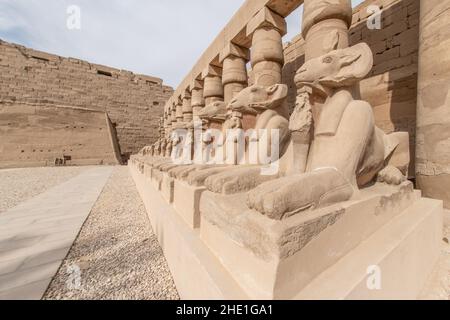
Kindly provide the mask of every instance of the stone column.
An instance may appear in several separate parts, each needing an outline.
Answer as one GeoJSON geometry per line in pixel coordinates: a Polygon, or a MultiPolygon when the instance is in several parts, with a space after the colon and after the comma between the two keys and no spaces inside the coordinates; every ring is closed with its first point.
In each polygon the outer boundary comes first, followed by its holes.
{"type": "Polygon", "coordinates": [[[182,108],[183,122],[191,122],[193,119],[193,110],[191,104],[191,92],[188,90],[190,89],[186,89],[182,96],[182,108]]]}
{"type": "Polygon", "coordinates": [[[158,123],[158,130],[160,138],[164,138],[164,134],[165,134],[164,130],[163,117],[160,117],[158,123]]]}
{"type": "Polygon", "coordinates": [[[222,68],[213,65],[209,65],[202,73],[202,79],[204,82],[203,94],[205,101],[205,105],[208,105],[214,102],[219,101],[223,101],[224,94],[224,90],[222,82],[222,68]]]}
{"type": "Polygon", "coordinates": [[[172,125],[170,126],[173,126],[177,121],[176,112],[177,108],[177,104],[174,102],[173,101],[171,108],[171,121],[172,125]]]}
{"type": "Polygon", "coordinates": [[[352,9],[351,0],[305,0],[303,17],[302,34],[305,41],[305,59],[306,61],[316,57],[321,56],[333,50],[345,48],[349,47],[349,37],[348,30],[352,21],[352,9]],[[335,36],[337,33],[338,37],[335,36]]]}
{"type": "Polygon", "coordinates": [[[170,120],[169,115],[167,109],[166,111],[164,111],[163,121],[164,131],[164,135],[167,135],[169,127],[170,122],[171,118],[170,120]]]}
{"type": "Polygon", "coordinates": [[[180,123],[183,122],[183,101],[181,96],[182,95],[178,96],[176,107],[176,122],[180,123]]]}
{"type": "Polygon", "coordinates": [[[418,81],[417,131],[416,136],[416,175],[418,186],[423,192],[424,196],[444,200],[446,209],[450,209],[450,32],[450,0],[420,0],[420,37],[418,81]]]}
{"type": "Polygon", "coordinates": [[[246,64],[250,57],[249,50],[236,45],[232,43],[229,43],[220,54],[219,60],[223,65],[222,83],[224,87],[224,102],[227,103],[231,101],[234,97],[237,94],[245,88],[248,84],[248,80],[246,64]]]}
{"type": "Polygon", "coordinates": [[[195,80],[191,83],[190,87],[191,91],[191,105],[193,112],[193,117],[196,118],[201,109],[205,106],[205,100],[203,96],[203,81],[199,80],[195,80]]]}
{"type": "Polygon", "coordinates": [[[282,38],[286,33],[286,22],[283,17],[275,13],[266,7],[257,13],[247,25],[246,33],[252,40],[251,57],[252,71],[255,85],[270,86],[282,82],[282,69],[284,61],[282,38]]]}

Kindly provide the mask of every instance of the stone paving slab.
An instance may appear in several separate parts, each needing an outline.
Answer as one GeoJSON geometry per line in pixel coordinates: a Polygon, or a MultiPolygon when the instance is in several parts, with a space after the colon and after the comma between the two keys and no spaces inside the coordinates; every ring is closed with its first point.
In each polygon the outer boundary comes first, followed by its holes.
{"type": "Polygon", "coordinates": [[[5,212],[0,215],[0,300],[11,299],[41,299],[54,275],[55,275],[68,252],[112,172],[113,167],[98,167],[84,171],[73,178],[48,190],[41,194],[5,212]]]}

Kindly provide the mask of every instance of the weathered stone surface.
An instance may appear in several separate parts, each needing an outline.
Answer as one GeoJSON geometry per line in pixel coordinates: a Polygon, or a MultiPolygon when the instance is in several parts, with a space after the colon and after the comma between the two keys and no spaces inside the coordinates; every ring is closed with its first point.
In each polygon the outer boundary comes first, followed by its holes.
{"type": "MultiPolygon", "coordinates": [[[[174,90],[164,85],[160,79],[94,64],[71,58],[65,58],[30,49],[0,40],[0,108],[15,108],[20,114],[23,105],[40,110],[57,110],[53,118],[56,122],[50,126],[61,126],[60,115],[65,112],[62,108],[74,109],[79,108],[93,110],[92,117],[96,119],[98,112],[108,113],[120,148],[120,158],[127,159],[130,154],[137,153],[141,148],[154,142],[158,137],[157,122],[163,111],[164,104],[174,90]]],[[[92,138],[92,144],[83,143],[83,149],[68,142],[66,146],[51,143],[53,139],[62,141],[61,137],[54,135],[51,139],[43,139],[42,143],[29,148],[39,150],[42,144],[46,150],[50,149],[61,154],[66,153],[74,159],[87,160],[86,154],[96,149],[99,144],[104,144],[103,140],[92,138]],[[82,155],[69,150],[82,149],[82,155]]],[[[89,124],[80,122],[76,129],[72,128],[70,132],[87,137],[89,124]],[[85,127],[84,131],[79,127],[85,127]]],[[[22,165],[42,160],[32,150],[24,150],[29,153],[27,161],[17,160],[22,165]]],[[[4,134],[9,135],[8,121],[2,122],[0,129],[4,134]]],[[[0,139],[1,147],[4,140],[0,139]]],[[[92,137],[98,136],[92,133],[92,137]]]]}
{"type": "Polygon", "coordinates": [[[450,182],[450,57],[449,53],[450,47],[450,1],[421,1],[420,24],[419,76],[418,87],[417,133],[416,173],[419,186],[424,192],[425,196],[435,198],[444,199],[446,208],[450,208],[450,192],[449,188],[450,182]]]}
{"type": "MultiPolygon", "coordinates": [[[[149,203],[157,202],[164,210],[151,204],[153,212],[174,212],[182,216],[191,229],[200,227],[201,246],[209,249],[228,273],[224,278],[230,276],[250,298],[271,299],[302,297],[302,289],[309,287],[306,296],[328,297],[330,292],[336,299],[349,298],[417,297],[438,256],[442,222],[442,205],[440,201],[421,198],[420,192],[414,192],[412,183],[407,181],[411,142],[404,127],[385,129],[398,118],[415,128],[415,100],[418,56],[414,37],[418,29],[417,3],[407,0],[368,1],[356,9],[353,16],[349,0],[310,0],[305,2],[304,29],[305,44],[298,36],[296,45],[281,47],[281,37],[284,33],[284,15],[271,11],[271,7],[258,9],[250,19],[243,20],[244,31],[237,39],[220,36],[220,48],[211,46],[188,77],[199,79],[198,65],[208,66],[202,76],[206,106],[198,114],[205,127],[225,130],[234,127],[243,128],[243,115],[255,116],[255,122],[250,128],[279,129],[291,136],[285,156],[280,161],[282,169],[271,176],[262,174],[260,166],[176,166],[168,159],[153,166],[152,178],[158,187],[163,186],[162,196],[175,207],[168,209],[158,201],[159,195],[145,193],[149,203]],[[248,72],[251,86],[230,99],[235,94],[226,89],[221,95],[219,81],[234,90],[238,80],[237,73],[229,76],[236,66],[229,57],[243,58],[237,49],[222,49],[232,43],[251,48],[252,70],[248,72]],[[361,286],[371,260],[387,269],[386,290],[373,295],[361,286]],[[368,7],[372,4],[383,5],[382,28],[374,31],[366,26],[368,7]],[[349,276],[351,285],[339,282],[337,275],[346,274],[346,267],[357,271],[349,276]],[[328,277],[335,279],[328,285],[313,280],[328,277]],[[402,284],[397,283],[395,273],[402,269],[402,284]],[[284,72],[291,72],[292,78],[282,76],[282,67],[286,57],[284,72]],[[294,111],[289,121],[286,101],[294,111]],[[280,80],[287,80],[292,86],[290,91],[280,80]],[[296,99],[286,99],[289,91],[296,99]],[[408,254],[408,259],[404,259],[404,249],[408,254]],[[189,208],[181,208],[184,202],[189,208]]],[[[191,251],[196,258],[195,240],[199,232],[190,230],[191,239],[182,263],[174,263],[177,269],[185,263],[192,267],[191,251]]],[[[138,156],[129,164],[137,182],[145,175],[145,160],[138,156]]],[[[224,142],[207,136],[201,141],[224,148],[224,142]]],[[[186,223],[174,222],[174,230],[182,230],[186,223]]],[[[435,90],[438,101],[443,95],[436,85],[435,90]]],[[[177,92],[171,99],[177,104],[180,96],[177,92]]],[[[185,91],[183,83],[176,91],[185,91]]],[[[163,234],[173,226],[164,226],[163,234]]],[[[204,256],[195,262],[211,259],[204,256]]],[[[441,133],[436,128],[433,137],[441,133]]],[[[199,280],[211,280],[208,275],[199,280]]],[[[241,60],[238,69],[244,70],[241,60]]]]}
{"type": "Polygon", "coordinates": [[[0,104],[0,132],[1,136],[0,143],[0,167],[72,165],[119,164],[121,160],[115,133],[108,117],[104,112],[86,109],[55,106],[39,106],[20,103],[0,104]]]}

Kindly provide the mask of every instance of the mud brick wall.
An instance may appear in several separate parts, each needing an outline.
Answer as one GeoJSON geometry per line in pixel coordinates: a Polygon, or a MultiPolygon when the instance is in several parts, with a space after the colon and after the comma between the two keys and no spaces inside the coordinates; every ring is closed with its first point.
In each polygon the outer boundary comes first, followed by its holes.
{"type": "MultiPolygon", "coordinates": [[[[107,114],[112,124],[116,137],[122,158],[126,160],[130,154],[136,153],[144,146],[150,144],[158,138],[158,118],[162,115],[165,102],[171,96],[173,89],[163,84],[161,79],[153,77],[135,74],[131,72],[107,67],[72,58],[66,58],[33,50],[17,45],[5,42],[0,40],[0,107],[8,105],[9,115],[12,105],[20,109],[22,105],[33,105],[38,107],[79,108],[102,112],[107,114]]],[[[86,146],[86,150],[92,149],[96,142],[86,146]]]]}
{"type": "MultiPolygon", "coordinates": [[[[373,107],[377,125],[387,133],[398,131],[406,131],[410,132],[411,158],[410,176],[414,174],[417,91],[418,56],[419,38],[419,22],[420,0],[368,0],[354,9],[352,25],[350,31],[350,40],[352,45],[365,41],[372,49],[374,56],[374,66],[370,74],[361,82],[360,87],[362,98],[370,102],[373,107]],[[367,19],[371,14],[366,11],[369,5],[376,5],[382,9],[382,18],[381,29],[370,30],[367,26],[367,19]]],[[[285,45],[285,66],[283,72],[283,81],[289,85],[290,91],[289,102],[294,107],[296,91],[293,81],[296,70],[304,63],[304,39],[299,35],[285,45]]]]}

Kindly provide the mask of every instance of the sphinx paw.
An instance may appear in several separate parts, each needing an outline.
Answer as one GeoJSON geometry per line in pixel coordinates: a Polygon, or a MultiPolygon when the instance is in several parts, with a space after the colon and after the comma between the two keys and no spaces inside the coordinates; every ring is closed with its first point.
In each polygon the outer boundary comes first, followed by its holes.
{"type": "Polygon", "coordinates": [[[249,192],[247,198],[247,204],[250,209],[253,209],[263,214],[272,219],[281,220],[286,212],[288,211],[289,205],[287,196],[290,191],[288,180],[291,179],[282,178],[276,180],[264,183],[249,192]]]}
{"type": "Polygon", "coordinates": [[[256,187],[262,183],[266,181],[275,179],[275,176],[265,176],[261,175],[261,167],[238,167],[207,178],[205,182],[205,186],[211,191],[216,193],[229,194],[234,194],[248,191],[256,187]]]}
{"type": "Polygon", "coordinates": [[[403,182],[406,181],[406,178],[400,170],[393,166],[388,166],[382,170],[378,173],[378,181],[380,182],[384,182],[388,184],[395,185],[399,185],[403,182]]]}

